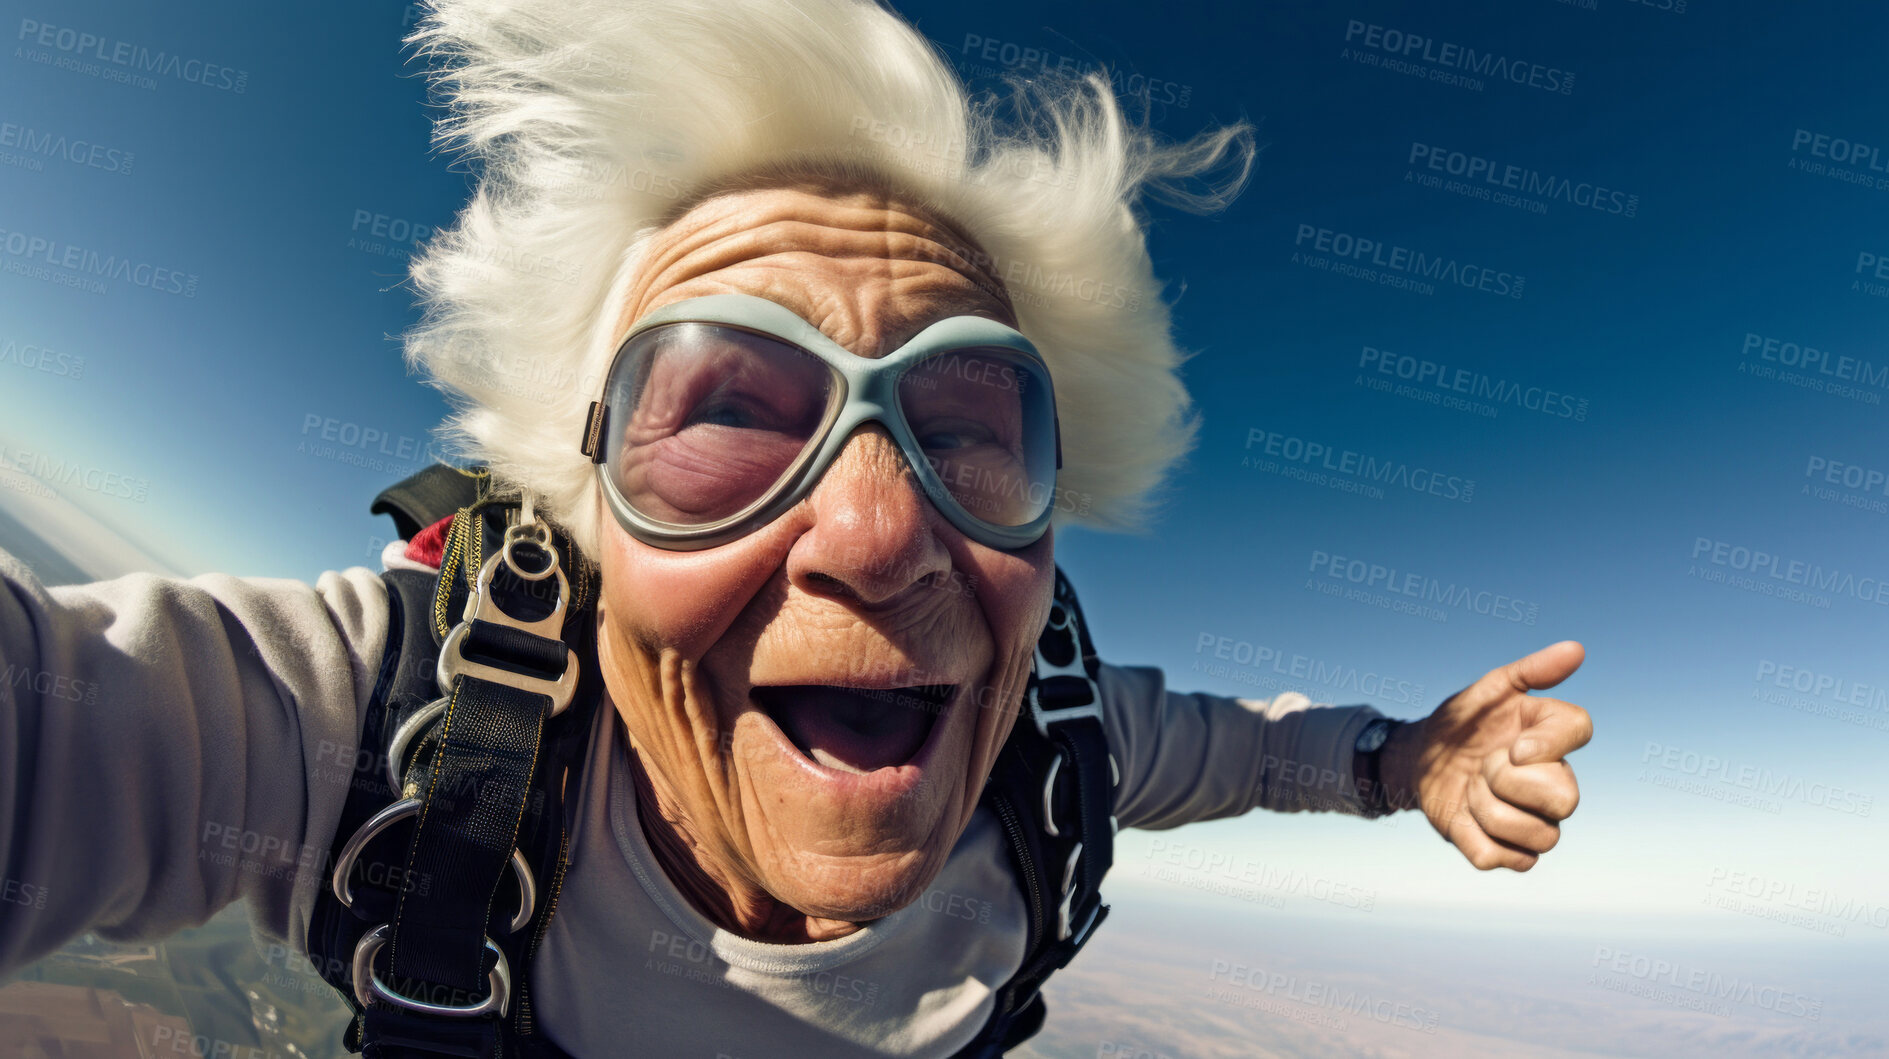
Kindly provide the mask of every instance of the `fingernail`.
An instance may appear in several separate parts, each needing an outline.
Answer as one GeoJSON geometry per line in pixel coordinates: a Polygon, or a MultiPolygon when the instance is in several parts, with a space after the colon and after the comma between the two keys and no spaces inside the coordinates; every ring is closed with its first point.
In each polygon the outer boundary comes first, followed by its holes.
{"type": "Polygon", "coordinates": [[[1536,740],[1530,739],[1521,739],[1516,742],[1512,749],[1512,760],[1519,764],[1533,757],[1541,750],[1540,744],[1536,740]]]}

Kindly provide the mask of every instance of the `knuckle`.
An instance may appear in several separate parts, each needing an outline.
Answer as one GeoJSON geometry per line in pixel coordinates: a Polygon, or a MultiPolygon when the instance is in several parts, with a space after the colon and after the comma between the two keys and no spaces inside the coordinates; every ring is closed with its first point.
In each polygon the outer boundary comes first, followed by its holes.
{"type": "Polygon", "coordinates": [[[1572,815],[1578,806],[1580,801],[1578,789],[1567,789],[1556,793],[1551,803],[1551,810],[1558,819],[1564,819],[1572,815]]]}

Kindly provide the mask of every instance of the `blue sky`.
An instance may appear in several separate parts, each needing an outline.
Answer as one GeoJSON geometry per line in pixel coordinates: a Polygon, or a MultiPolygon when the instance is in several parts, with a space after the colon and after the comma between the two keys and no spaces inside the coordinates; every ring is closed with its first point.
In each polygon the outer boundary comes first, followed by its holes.
{"type": "MultiPolygon", "coordinates": [[[[1172,295],[1201,437],[1146,535],[1069,534],[1058,541],[1109,660],[1163,666],[1177,688],[1259,696],[1296,685],[1322,701],[1367,701],[1412,718],[1487,669],[1562,637],[1584,640],[1590,661],[1563,691],[1594,713],[1598,736],[1575,760],[1586,798],[1561,847],[1529,876],[1476,875],[1416,822],[1246,818],[1185,833],[1228,857],[1294,865],[1383,892],[1385,909],[1412,917],[1494,908],[1537,918],[1565,908],[1700,922],[1704,928],[1865,951],[1889,933],[1869,926],[1834,939],[1709,906],[1735,876],[1883,903],[1889,862],[1885,632],[1889,518],[1889,386],[1856,365],[1889,366],[1889,287],[1866,255],[1889,257],[1889,97],[1879,88],[1889,10],[1866,4],[1523,2],[1431,4],[1228,4],[1196,19],[1133,3],[899,3],[974,82],[1024,50],[1113,66],[1156,87],[1150,121],[1170,136],[1244,118],[1265,146],[1249,190],[1227,213],[1207,219],[1156,208],[1151,249],[1172,295]],[[1391,286],[1413,253],[1470,282],[1426,291],[1391,286]],[[1388,485],[1293,461],[1311,446],[1387,469],[1388,485]],[[1391,582],[1466,604],[1427,603],[1447,620],[1392,610],[1391,582]],[[1454,83],[1471,51],[1528,80],[1454,83]],[[1827,578],[1826,606],[1775,595],[1805,577],[1827,578]],[[1512,182],[1447,185],[1472,165],[1512,182]]],[[[305,9],[210,3],[160,10],[121,2],[6,3],[0,78],[0,249],[18,237],[131,258],[190,296],[113,279],[99,294],[9,271],[0,274],[0,445],[83,468],[99,486],[57,492],[178,571],[298,577],[372,561],[390,525],[366,512],[373,494],[421,461],[444,403],[405,372],[394,337],[412,323],[399,240],[452,221],[468,180],[430,152],[422,83],[397,43],[411,14],[398,4],[350,2],[305,9]],[[170,75],[132,86],[54,64],[67,53],[35,44],[43,24],[176,53],[219,71],[208,86],[170,75]],[[96,145],[73,160],[8,146],[8,125],[96,145]],[[322,435],[382,438],[338,448],[322,435]]],[[[1154,836],[1123,836],[1122,864],[1149,860],[1154,836]]],[[[17,488],[0,491],[0,510],[23,511],[17,488]]]]}

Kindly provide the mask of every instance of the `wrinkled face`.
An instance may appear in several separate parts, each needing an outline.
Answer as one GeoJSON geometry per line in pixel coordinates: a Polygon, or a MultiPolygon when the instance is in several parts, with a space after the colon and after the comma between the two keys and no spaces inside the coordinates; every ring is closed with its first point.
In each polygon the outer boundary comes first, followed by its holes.
{"type": "MultiPolygon", "coordinates": [[[[810,493],[787,513],[738,541],[701,551],[669,551],[642,544],[607,517],[603,542],[603,661],[608,687],[652,784],[665,794],[698,851],[747,886],[810,916],[860,922],[880,917],[914,900],[936,875],[970,817],[994,758],[1015,719],[1036,637],[1048,612],[1053,576],[1051,539],[1009,553],[978,544],[957,530],[927,499],[894,441],[875,423],[858,430],[810,493]]],[[[657,235],[620,315],[618,333],[652,310],[687,298],[730,292],[764,297],[789,308],[856,356],[882,357],[937,319],[982,314],[1015,325],[970,243],[906,204],[879,194],[774,188],[712,197],[657,235]]]]}

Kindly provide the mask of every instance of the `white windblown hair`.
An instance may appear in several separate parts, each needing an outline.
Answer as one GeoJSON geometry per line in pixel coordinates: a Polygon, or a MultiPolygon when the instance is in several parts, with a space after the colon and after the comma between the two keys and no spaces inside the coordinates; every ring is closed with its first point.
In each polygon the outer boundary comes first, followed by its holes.
{"type": "Polygon", "coordinates": [[[1190,446],[1196,429],[1137,203],[1146,195],[1205,213],[1232,200],[1253,163],[1252,132],[1243,122],[1169,145],[1125,120],[1105,79],[1013,85],[1010,120],[999,120],[997,98],[974,100],[927,40],[893,13],[867,0],[435,0],[412,41],[434,66],[435,87],[449,108],[437,138],[473,161],[479,186],[459,219],[416,256],[411,274],[426,315],[405,343],[410,362],[453,397],[458,410],[448,424],[457,452],[492,469],[496,481],[528,485],[583,552],[594,556],[604,511],[592,464],[577,450],[588,403],[599,394],[621,303],[648,235],[721,182],[777,165],[867,174],[900,189],[980,244],[1013,301],[1021,330],[1044,352],[1056,387],[1065,454],[1056,519],[1118,529],[1138,525],[1154,487],[1190,446]],[[1217,188],[1194,178],[1229,173],[1217,188]]]}

